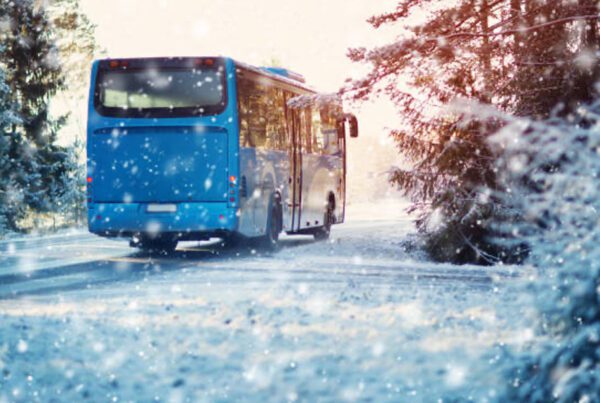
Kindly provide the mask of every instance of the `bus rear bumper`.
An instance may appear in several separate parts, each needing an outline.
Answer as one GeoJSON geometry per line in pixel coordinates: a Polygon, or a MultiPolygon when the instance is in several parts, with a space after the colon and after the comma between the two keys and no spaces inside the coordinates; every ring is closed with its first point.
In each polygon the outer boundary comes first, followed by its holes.
{"type": "Polygon", "coordinates": [[[156,212],[150,208],[151,204],[143,203],[96,203],[88,205],[88,226],[90,232],[103,236],[113,237],[120,236],[127,237],[139,234],[146,234],[152,236],[163,234],[172,234],[181,239],[200,239],[225,233],[235,232],[237,228],[236,210],[230,207],[225,203],[216,203],[178,203],[167,207],[175,207],[176,211],[166,211],[156,212]]]}

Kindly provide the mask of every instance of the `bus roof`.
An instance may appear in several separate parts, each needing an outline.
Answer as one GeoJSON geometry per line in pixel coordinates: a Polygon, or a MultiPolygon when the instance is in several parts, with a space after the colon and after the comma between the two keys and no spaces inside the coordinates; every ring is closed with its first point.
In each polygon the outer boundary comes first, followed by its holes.
{"type": "Polygon", "coordinates": [[[241,62],[231,59],[236,66],[251,71],[255,73],[275,80],[280,81],[292,86],[297,87],[311,93],[316,93],[315,89],[309,86],[302,81],[292,78],[295,75],[300,75],[283,68],[265,67],[258,67],[241,62]]]}
{"type": "Polygon", "coordinates": [[[135,60],[156,59],[160,60],[177,59],[193,59],[197,58],[202,59],[219,59],[232,61],[236,67],[240,67],[256,74],[264,76],[287,84],[311,93],[317,93],[317,91],[312,87],[308,85],[303,81],[299,81],[304,78],[299,74],[284,68],[274,67],[257,67],[234,59],[230,57],[222,56],[174,56],[170,57],[145,57],[105,58],[96,60],[96,62],[103,62],[113,60],[119,61],[124,60],[135,60]]]}
{"type": "Polygon", "coordinates": [[[300,74],[287,69],[286,68],[278,67],[261,66],[260,69],[272,73],[292,79],[299,82],[304,83],[306,82],[304,77],[300,74]]]}

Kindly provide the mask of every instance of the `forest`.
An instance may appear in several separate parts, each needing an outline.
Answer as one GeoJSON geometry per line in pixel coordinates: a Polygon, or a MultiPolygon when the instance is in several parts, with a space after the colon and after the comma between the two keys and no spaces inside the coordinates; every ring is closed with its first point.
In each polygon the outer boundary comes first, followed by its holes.
{"type": "Polygon", "coordinates": [[[78,140],[72,144],[59,144],[58,137],[60,130],[77,130],[70,123],[70,111],[77,102],[85,102],[87,90],[85,86],[91,61],[96,50],[92,25],[84,14],[79,11],[77,0],[52,1],[47,6],[35,1],[4,1],[0,3],[0,191],[0,232],[16,232],[81,224],[83,219],[85,175],[82,152],[82,132],[78,140]],[[51,102],[62,107],[51,109],[51,102]]]}

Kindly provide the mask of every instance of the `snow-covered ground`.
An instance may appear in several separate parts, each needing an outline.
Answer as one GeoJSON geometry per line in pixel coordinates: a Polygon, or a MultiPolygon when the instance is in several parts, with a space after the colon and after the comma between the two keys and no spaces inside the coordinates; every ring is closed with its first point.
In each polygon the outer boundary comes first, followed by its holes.
{"type": "Polygon", "coordinates": [[[315,243],[310,237],[285,237],[281,251],[267,256],[239,249],[224,249],[215,244],[184,244],[170,257],[156,258],[133,252],[124,241],[105,240],[77,231],[53,237],[21,239],[0,243],[0,402],[61,401],[156,401],[179,402],[224,401],[446,401],[455,398],[493,401],[500,389],[497,353],[505,346],[526,346],[533,336],[532,308],[513,288],[532,274],[526,268],[458,266],[431,263],[407,241],[414,229],[397,200],[348,207],[347,223],[335,227],[330,242],[315,243]]]}

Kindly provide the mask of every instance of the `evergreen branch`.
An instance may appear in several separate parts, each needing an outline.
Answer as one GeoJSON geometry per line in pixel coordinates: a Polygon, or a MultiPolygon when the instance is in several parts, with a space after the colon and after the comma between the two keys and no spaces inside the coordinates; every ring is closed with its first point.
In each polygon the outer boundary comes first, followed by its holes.
{"type": "Polygon", "coordinates": [[[487,253],[480,248],[475,245],[464,233],[458,226],[456,232],[457,232],[469,247],[470,247],[483,259],[489,264],[495,264],[500,263],[501,259],[491,254],[487,253]]]}
{"type": "MultiPolygon", "coordinates": [[[[477,16],[475,15],[470,14],[468,15],[456,24],[454,26],[455,29],[458,28],[464,24],[464,23],[473,18],[477,16]]],[[[500,4],[506,1],[507,0],[496,0],[498,1],[492,3],[489,5],[488,6],[490,10],[490,11],[495,7],[500,4]]]]}
{"type": "MultiPolygon", "coordinates": [[[[453,39],[463,37],[486,37],[510,35],[538,30],[553,25],[564,24],[570,22],[582,20],[588,20],[599,19],[600,15],[596,14],[590,15],[583,15],[560,18],[540,24],[518,29],[512,29],[496,32],[460,32],[441,37],[445,39],[453,39]]],[[[436,38],[434,39],[428,39],[428,41],[437,41],[440,39],[436,38]]]]}
{"type": "Polygon", "coordinates": [[[493,25],[488,29],[492,31],[511,22],[512,22],[516,19],[523,19],[539,11],[544,8],[545,5],[540,5],[542,6],[537,7],[522,14],[517,15],[501,21],[493,25]]]}
{"type": "Polygon", "coordinates": [[[520,66],[552,66],[561,65],[565,63],[565,61],[550,61],[546,62],[515,62],[515,65],[520,66]]]}
{"type": "Polygon", "coordinates": [[[403,3],[401,3],[397,6],[396,11],[372,17],[366,20],[367,22],[377,29],[382,25],[387,23],[394,22],[400,19],[408,16],[412,8],[422,5],[422,3],[426,3],[428,1],[418,0],[408,0],[403,3]]]}

